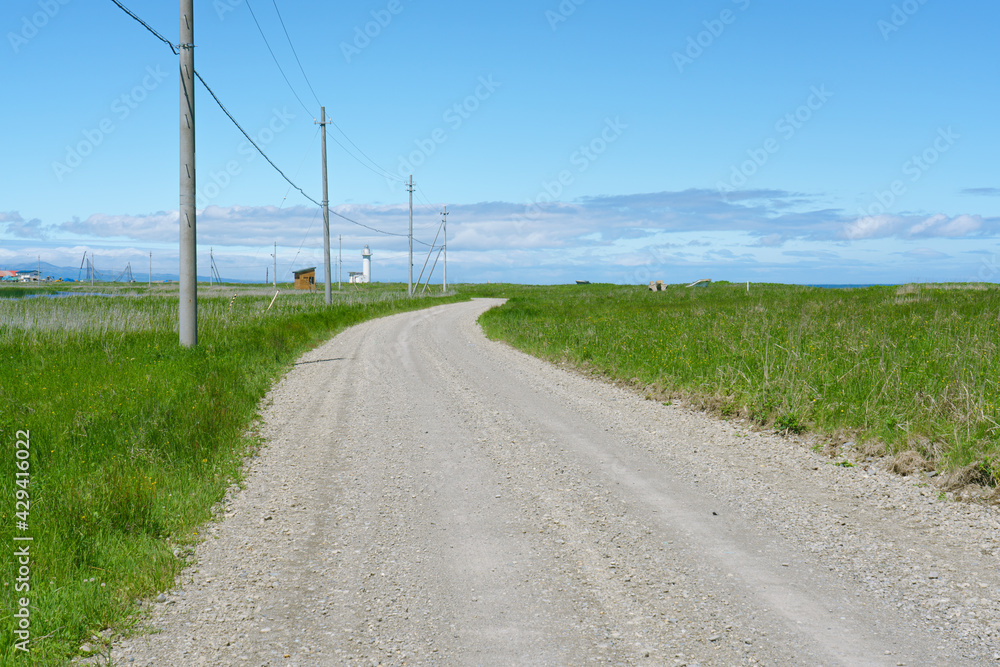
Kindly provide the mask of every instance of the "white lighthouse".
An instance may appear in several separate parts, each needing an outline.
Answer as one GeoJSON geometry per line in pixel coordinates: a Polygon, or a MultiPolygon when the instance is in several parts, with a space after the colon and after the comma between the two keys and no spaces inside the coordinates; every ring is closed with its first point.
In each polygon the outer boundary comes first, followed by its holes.
{"type": "Polygon", "coordinates": [[[371,283],[371,260],[372,254],[367,243],[362,251],[363,265],[363,283],[371,283]]]}
{"type": "Polygon", "coordinates": [[[349,283],[356,284],[367,283],[371,283],[371,261],[372,253],[368,245],[365,245],[362,252],[363,264],[361,272],[351,271],[349,275],[349,283]]]}

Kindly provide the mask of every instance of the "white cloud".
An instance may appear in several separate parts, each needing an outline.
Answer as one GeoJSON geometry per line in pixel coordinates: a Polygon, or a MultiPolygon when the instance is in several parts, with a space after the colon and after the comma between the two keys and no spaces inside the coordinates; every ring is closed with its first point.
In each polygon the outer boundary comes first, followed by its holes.
{"type": "Polygon", "coordinates": [[[848,240],[858,240],[894,237],[901,238],[964,238],[978,236],[984,233],[1000,233],[1000,220],[994,219],[988,220],[979,215],[969,215],[965,214],[952,217],[942,214],[928,216],[898,215],[884,214],[859,218],[846,224],[841,235],[848,240]]]}
{"type": "Polygon", "coordinates": [[[846,225],[843,231],[843,236],[850,240],[880,238],[893,235],[899,227],[900,221],[899,217],[888,215],[879,215],[860,218],[846,225]]]}
{"type": "Polygon", "coordinates": [[[48,231],[38,218],[25,221],[18,211],[14,211],[4,212],[0,210],[0,220],[6,233],[18,238],[31,239],[46,239],[48,231]]]}
{"type": "MultiPolygon", "coordinates": [[[[899,262],[920,260],[918,249],[904,256],[906,245],[916,240],[939,239],[972,241],[999,235],[1000,219],[973,215],[883,215],[858,218],[842,210],[818,207],[807,194],[773,191],[728,192],[724,199],[714,190],[681,191],[595,197],[526,206],[509,202],[488,202],[449,206],[449,275],[474,280],[503,276],[528,282],[574,278],[634,281],[646,271],[665,279],[668,272],[717,272],[778,279],[779,272],[863,271],[884,259],[853,262],[850,258],[889,243],[899,262]]],[[[258,277],[277,242],[280,264],[317,263],[322,247],[322,217],[317,206],[208,207],[198,213],[199,255],[214,247],[218,262],[228,265],[234,277],[258,277]]],[[[121,262],[130,254],[152,249],[163,262],[177,251],[178,217],[176,210],[141,214],[101,213],[47,227],[37,220],[25,221],[18,212],[0,212],[0,224],[12,244],[50,232],[52,243],[122,249],[108,259],[121,262]]],[[[350,204],[331,208],[331,231],[335,253],[338,234],[344,237],[345,266],[350,266],[365,243],[375,252],[379,279],[405,278],[408,207],[350,204]],[[355,226],[340,215],[362,224],[355,226]],[[373,229],[392,232],[384,236],[373,229]]],[[[434,205],[414,208],[415,263],[421,263],[439,225],[440,212],[434,205]]]]}

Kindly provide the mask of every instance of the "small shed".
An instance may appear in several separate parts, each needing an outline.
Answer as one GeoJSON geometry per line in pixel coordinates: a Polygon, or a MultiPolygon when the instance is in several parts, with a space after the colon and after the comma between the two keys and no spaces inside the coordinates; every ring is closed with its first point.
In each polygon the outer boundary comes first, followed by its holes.
{"type": "Polygon", "coordinates": [[[294,272],[294,285],[295,289],[303,289],[310,290],[315,289],[315,275],[316,267],[312,267],[294,272]]]}

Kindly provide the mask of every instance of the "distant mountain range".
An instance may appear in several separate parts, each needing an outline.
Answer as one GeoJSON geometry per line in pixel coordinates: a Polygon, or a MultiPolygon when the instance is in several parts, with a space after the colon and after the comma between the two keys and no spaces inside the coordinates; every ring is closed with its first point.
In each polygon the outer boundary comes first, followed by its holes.
{"type": "MultiPolygon", "coordinates": [[[[32,271],[40,268],[43,278],[47,278],[69,280],[85,280],[87,276],[87,268],[56,266],[46,262],[37,262],[1,268],[18,271],[32,271]]],[[[127,275],[123,275],[122,269],[104,270],[98,265],[96,280],[101,281],[113,281],[126,282],[128,279],[127,275]]],[[[154,282],[171,282],[179,280],[179,276],[175,274],[163,273],[153,273],[150,279],[154,282]]],[[[132,280],[138,283],[147,283],[149,279],[148,271],[136,271],[133,267],[132,280]]],[[[243,283],[248,281],[223,278],[223,282],[243,283]]],[[[208,282],[209,276],[198,276],[196,280],[208,282]]]]}

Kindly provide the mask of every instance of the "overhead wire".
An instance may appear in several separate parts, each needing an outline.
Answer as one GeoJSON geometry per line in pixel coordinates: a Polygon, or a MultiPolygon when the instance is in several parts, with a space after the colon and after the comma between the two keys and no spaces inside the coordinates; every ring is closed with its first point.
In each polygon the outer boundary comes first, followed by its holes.
{"type": "Polygon", "coordinates": [[[276,0],[272,0],[277,16],[285,34],[287,40],[301,72],[316,102],[322,106],[322,104],[313,88],[298,56],[284,22],[277,5],[276,0]]]}
{"type": "Polygon", "coordinates": [[[423,200],[425,204],[432,207],[436,206],[426,198],[420,188],[415,188],[415,192],[416,191],[419,198],[423,200]]]}
{"type": "Polygon", "coordinates": [[[246,138],[274,169],[291,185],[301,193],[304,197],[318,206],[322,206],[320,203],[305,193],[305,191],[288,178],[285,174],[263,151],[253,140],[221,102],[205,81],[197,70],[193,72],[198,79],[223,111],[246,138]]]}
{"type": "MultiPolygon", "coordinates": [[[[406,238],[408,238],[408,234],[389,232],[383,231],[352,219],[332,209],[331,208],[330,213],[351,223],[378,233],[385,235],[406,238]]],[[[429,247],[431,247],[429,244],[414,237],[413,242],[429,247]]]]}
{"type": "MultiPolygon", "coordinates": [[[[306,73],[292,41],[277,4],[277,0],[271,0],[291,50],[299,67],[301,73],[317,104],[322,105],[306,73]]],[[[395,175],[383,168],[357,145],[336,122],[331,119],[330,122],[357,151],[375,167],[374,171],[387,178],[403,181],[401,177],[395,175]]],[[[340,145],[336,138],[331,136],[330,138],[340,145]]],[[[347,153],[346,148],[341,146],[347,153]]]]}
{"type": "MultiPolygon", "coordinates": [[[[300,244],[295,256],[292,261],[290,267],[294,265],[306,241],[309,237],[315,224],[316,218],[320,210],[319,208],[315,208],[313,216],[300,244]]],[[[312,148],[312,144],[319,135],[320,128],[318,125],[309,148],[303,158],[296,173],[296,177],[304,164],[312,148]]],[[[289,187],[279,206],[279,210],[283,207],[285,200],[292,189],[289,187]]],[[[289,268],[284,275],[287,275],[293,269],[289,268]]]]}
{"type": "MultiPolygon", "coordinates": [[[[370,162],[374,167],[370,166],[355,155],[334,136],[328,134],[329,138],[361,165],[382,177],[402,180],[381,167],[351,140],[349,136],[331,119],[330,124],[334,125],[354,148],[370,162]]],[[[249,0],[246,1],[247,6],[262,38],[274,62],[293,95],[307,113],[311,113],[291,83],[280,64],[253,10],[249,0]]],[[[322,105],[306,74],[289,35],[279,11],[276,2],[272,0],[280,22],[297,63],[309,88],[318,104],[322,105]]]]}
{"type": "MultiPolygon", "coordinates": [[[[295,173],[296,179],[312,149],[314,143],[319,134],[320,127],[318,125],[309,146],[298,168],[295,173]]],[[[289,186],[279,205],[279,210],[282,208],[288,195],[293,187],[289,186]]]]}
{"type": "MultiPolygon", "coordinates": [[[[303,189],[296,184],[277,166],[249,135],[225,106],[197,70],[195,69],[193,73],[223,112],[250,143],[282,178],[300,193],[308,200],[317,206],[322,207],[321,203],[307,194],[303,189]]],[[[160,40],[169,46],[174,55],[178,55],[177,47],[121,3],[117,0],[110,0],[116,5],[160,40]]],[[[408,234],[403,234],[385,231],[354,220],[335,211],[331,210],[333,214],[353,224],[379,234],[407,238],[408,234]]],[[[427,243],[414,238],[414,242],[430,247],[427,243]]],[[[291,88],[290,83],[282,70],[283,77],[291,88]]],[[[339,145],[344,148],[335,138],[331,137],[339,145]]],[[[296,98],[303,103],[296,93],[296,98]]],[[[296,92],[292,88],[293,95],[296,92]]],[[[256,17],[253,18],[256,24],[256,17]]],[[[275,57],[272,50],[272,57],[275,57]]]]}
{"type": "Polygon", "coordinates": [[[303,238],[297,251],[284,275],[286,276],[293,271],[291,267],[293,267],[297,259],[300,254],[306,240],[311,232],[313,227],[315,224],[319,209],[315,209],[314,214],[306,233],[303,238]]]}
{"type": "Polygon", "coordinates": [[[169,47],[175,55],[179,55],[177,49],[173,43],[164,37],[140,18],[134,13],[117,0],[110,0],[132,18],[139,23],[169,47]]]}
{"type": "Polygon", "coordinates": [[[338,139],[327,131],[329,138],[340,146],[345,152],[356,160],[360,164],[379,176],[402,183],[404,183],[405,179],[384,169],[353,142],[350,138],[332,119],[328,123],[333,125],[347,140],[353,146],[374,166],[374,168],[366,164],[343,146],[338,139]]]}
{"type": "Polygon", "coordinates": [[[299,96],[287,77],[268,41],[261,26],[256,17],[249,0],[246,0],[246,5],[261,36],[275,64],[292,93],[306,112],[310,113],[308,108],[299,96]]]}

